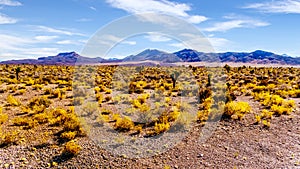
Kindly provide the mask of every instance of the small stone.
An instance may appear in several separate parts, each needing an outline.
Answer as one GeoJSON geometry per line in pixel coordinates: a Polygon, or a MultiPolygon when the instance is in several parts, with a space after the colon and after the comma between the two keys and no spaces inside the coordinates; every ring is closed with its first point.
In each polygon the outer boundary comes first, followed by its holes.
{"type": "Polygon", "coordinates": [[[199,154],[197,157],[199,158],[205,156],[203,154],[199,154]]]}
{"type": "Polygon", "coordinates": [[[174,168],[177,169],[179,168],[178,165],[175,165],[174,168]]]}

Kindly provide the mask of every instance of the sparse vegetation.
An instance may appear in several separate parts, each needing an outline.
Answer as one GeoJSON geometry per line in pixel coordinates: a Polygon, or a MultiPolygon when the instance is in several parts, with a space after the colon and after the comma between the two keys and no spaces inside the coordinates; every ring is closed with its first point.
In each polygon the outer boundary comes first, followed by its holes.
{"type": "MultiPolygon", "coordinates": [[[[74,78],[83,78],[88,80],[81,83],[73,81],[74,66],[40,66],[26,65],[10,66],[0,65],[3,75],[0,81],[0,92],[3,99],[0,106],[0,147],[17,144],[35,147],[42,146],[55,147],[63,151],[62,158],[65,154],[74,157],[80,153],[82,137],[86,137],[88,130],[84,124],[88,123],[97,127],[108,127],[135,140],[146,137],[162,135],[169,131],[175,135],[178,129],[188,129],[188,127],[203,126],[208,123],[220,119],[228,125],[232,123],[260,131],[267,132],[275,128],[279,120],[288,123],[292,122],[297,109],[300,95],[299,77],[300,69],[296,68],[286,68],[280,67],[276,68],[236,67],[225,65],[223,74],[214,72],[203,67],[191,66],[187,69],[193,73],[189,74],[177,67],[165,67],[161,66],[151,67],[96,66],[91,69],[83,68],[82,76],[74,78]],[[128,72],[133,72],[128,81],[123,81],[114,76],[114,72],[118,69],[128,72]],[[85,74],[90,71],[96,72],[92,78],[85,74]],[[227,81],[223,84],[218,83],[221,78],[227,81]],[[17,68],[23,70],[17,73],[17,68]],[[85,118],[91,120],[86,122],[85,118]]],[[[50,166],[60,166],[60,161],[50,161],[50,166]]],[[[125,143],[121,137],[119,142],[125,143]]],[[[225,126],[223,131],[228,131],[225,126]]]]}

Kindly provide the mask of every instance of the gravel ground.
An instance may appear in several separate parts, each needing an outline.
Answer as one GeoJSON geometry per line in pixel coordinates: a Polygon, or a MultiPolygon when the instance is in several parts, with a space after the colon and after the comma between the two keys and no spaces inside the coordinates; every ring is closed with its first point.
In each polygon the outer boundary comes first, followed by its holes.
{"type": "Polygon", "coordinates": [[[300,168],[300,121],[299,100],[296,100],[298,106],[295,112],[289,116],[274,117],[271,122],[271,127],[268,129],[260,125],[254,125],[254,113],[258,113],[260,109],[259,104],[248,97],[239,97],[238,101],[248,101],[253,109],[251,114],[246,115],[245,119],[240,121],[228,120],[223,120],[217,124],[217,128],[210,138],[203,142],[199,140],[202,127],[198,126],[192,128],[185,138],[177,144],[169,147],[168,151],[163,152],[151,157],[132,159],[123,155],[119,156],[115,155],[104,149],[102,149],[90,139],[86,137],[77,138],[77,142],[81,145],[82,149],[78,155],[73,158],[62,153],[63,146],[58,146],[53,141],[43,145],[21,144],[0,148],[0,168],[103,168],[196,168],[273,168],[300,168]]]}

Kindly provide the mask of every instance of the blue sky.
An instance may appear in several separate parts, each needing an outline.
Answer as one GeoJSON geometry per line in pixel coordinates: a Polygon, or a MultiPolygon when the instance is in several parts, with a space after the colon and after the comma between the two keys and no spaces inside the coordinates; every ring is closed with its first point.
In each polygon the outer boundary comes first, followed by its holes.
{"type": "MultiPolygon", "coordinates": [[[[259,49],[274,52],[280,54],[287,54],[293,56],[300,56],[300,35],[299,31],[300,23],[300,0],[246,0],[242,1],[230,0],[223,1],[217,0],[122,0],[61,0],[57,1],[49,0],[0,0],[0,60],[27,58],[35,58],[52,55],[62,52],[75,51],[80,53],[86,43],[95,33],[98,30],[115,20],[128,15],[146,12],[154,12],[166,14],[174,16],[184,20],[194,25],[206,36],[217,52],[234,51],[243,51],[247,52],[259,49]]],[[[155,48],[170,52],[173,52],[185,48],[183,44],[168,37],[153,33],[141,35],[140,36],[130,37],[117,45],[108,53],[108,57],[123,57],[131,54],[135,54],[147,48],[155,48]]]]}

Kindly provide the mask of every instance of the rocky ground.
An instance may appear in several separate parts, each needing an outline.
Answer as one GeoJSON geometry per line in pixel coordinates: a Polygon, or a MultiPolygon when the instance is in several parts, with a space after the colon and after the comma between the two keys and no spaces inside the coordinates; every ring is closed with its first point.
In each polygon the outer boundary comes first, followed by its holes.
{"type": "Polygon", "coordinates": [[[192,128],[189,133],[183,140],[167,151],[162,153],[158,153],[152,157],[130,159],[130,157],[114,155],[104,149],[102,149],[88,137],[83,137],[77,138],[77,142],[81,145],[82,149],[78,155],[73,157],[62,154],[63,147],[51,142],[42,145],[22,144],[5,147],[0,147],[0,167],[3,168],[102,168],[199,168],[300,168],[300,117],[299,104],[300,100],[296,100],[297,108],[295,112],[291,115],[283,115],[272,119],[270,128],[263,127],[261,124],[256,125],[253,114],[258,113],[261,105],[249,97],[240,97],[236,100],[243,101],[248,101],[252,108],[252,112],[246,116],[244,120],[238,121],[225,119],[219,122],[216,129],[211,136],[205,141],[200,141],[202,127],[198,125],[192,128]]]}

